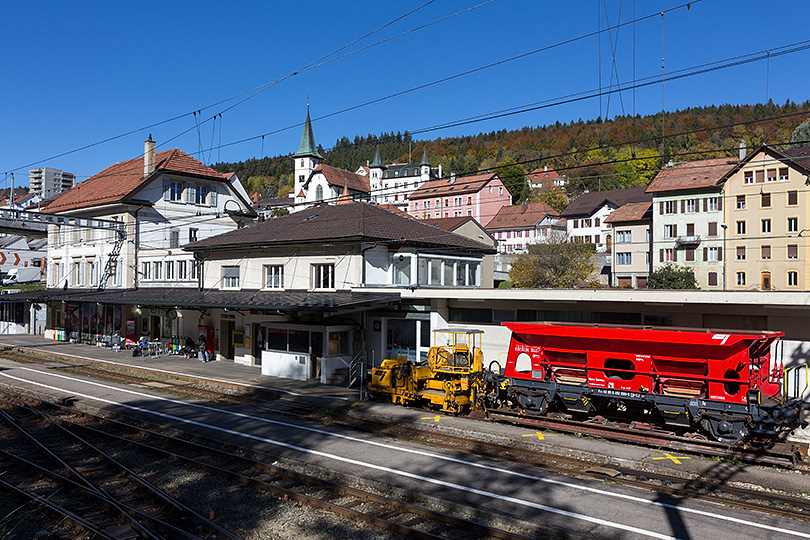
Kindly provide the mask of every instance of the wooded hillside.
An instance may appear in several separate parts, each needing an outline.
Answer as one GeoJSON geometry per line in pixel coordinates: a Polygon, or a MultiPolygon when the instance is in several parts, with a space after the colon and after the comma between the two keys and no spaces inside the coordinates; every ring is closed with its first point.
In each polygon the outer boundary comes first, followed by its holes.
{"type": "MultiPolygon", "coordinates": [[[[468,136],[429,140],[414,140],[408,132],[340,138],[328,151],[319,146],[325,163],[352,171],[372,160],[378,143],[384,161],[402,163],[419,162],[426,146],[432,167],[441,165],[445,174],[463,175],[518,163],[526,173],[546,165],[569,177],[569,197],[585,190],[612,189],[647,184],[662,164],[670,160],[681,161],[738,155],[740,141],[744,140],[749,148],[765,143],[777,146],[788,143],[793,130],[810,116],[810,100],[800,104],[789,101],[784,104],[726,105],[693,108],[647,116],[620,116],[608,121],[592,120],[500,131],[468,136]]],[[[250,194],[257,192],[263,197],[285,196],[289,192],[293,170],[293,161],[289,154],[234,163],[218,163],[212,166],[220,172],[235,171],[250,194]]]]}

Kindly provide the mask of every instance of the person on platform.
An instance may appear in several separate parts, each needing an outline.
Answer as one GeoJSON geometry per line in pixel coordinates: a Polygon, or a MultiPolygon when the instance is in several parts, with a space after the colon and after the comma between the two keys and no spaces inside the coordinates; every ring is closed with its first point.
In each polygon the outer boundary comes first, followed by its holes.
{"type": "Polygon", "coordinates": [[[207,361],[206,346],[206,341],[204,336],[200,336],[200,337],[197,343],[197,350],[199,360],[204,363],[207,361]]]}

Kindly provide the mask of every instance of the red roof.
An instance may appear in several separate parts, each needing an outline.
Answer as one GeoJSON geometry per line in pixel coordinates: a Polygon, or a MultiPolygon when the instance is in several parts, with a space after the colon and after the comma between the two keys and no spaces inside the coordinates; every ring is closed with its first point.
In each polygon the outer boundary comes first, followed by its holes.
{"type": "Polygon", "coordinates": [[[313,171],[313,175],[319,172],[323,174],[329,184],[341,188],[345,186],[351,190],[369,193],[370,189],[369,179],[367,177],[351,172],[324,164],[319,164],[313,171]]]}
{"type": "Polygon", "coordinates": [[[486,229],[518,229],[535,228],[539,222],[547,216],[558,217],[559,213],[543,202],[537,202],[501,207],[498,212],[489,222],[486,226],[486,229]]]}
{"type": "Polygon", "coordinates": [[[114,203],[123,202],[140,187],[161,173],[170,172],[221,180],[227,176],[217,172],[179,149],[175,148],[157,153],[155,157],[155,171],[147,177],[143,177],[144,157],[140,157],[117,163],[81,182],[55,199],[41,210],[47,212],[60,212],[114,203]]]}
{"type": "Polygon", "coordinates": [[[738,164],[738,160],[731,158],[716,158],[710,159],[678,163],[671,166],[665,166],[651,182],[646,191],[650,193],[714,187],[726,174],[738,164]]]}
{"type": "Polygon", "coordinates": [[[612,223],[636,221],[640,221],[646,218],[651,219],[652,202],[642,202],[640,203],[629,203],[622,206],[615,210],[608,216],[604,220],[605,223],[612,223]]]}
{"type": "Polygon", "coordinates": [[[543,188],[550,182],[560,179],[566,179],[554,170],[555,169],[545,167],[547,168],[537,168],[527,175],[527,179],[530,184],[540,184],[543,188]]]}
{"type": "Polygon", "coordinates": [[[483,189],[487,184],[494,179],[499,178],[495,172],[481,175],[463,177],[459,177],[453,180],[446,178],[430,180],[426,182],[408,197],[412,200],[462,194],[476,193],[483,189]]]}

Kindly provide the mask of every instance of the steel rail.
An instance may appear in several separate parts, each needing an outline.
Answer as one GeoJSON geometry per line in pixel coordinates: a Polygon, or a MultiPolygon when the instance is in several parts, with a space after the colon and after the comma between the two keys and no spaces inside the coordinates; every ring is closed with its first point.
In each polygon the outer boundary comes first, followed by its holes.
{"type": "Polygon", "coordinates": [[[406,537],[430,540],[440,540],[446,538],[442,533],[452,531],[455,536],[464,530],[478,538],[489,538],[497,540],[526,540],[526,537],[476,522],[370,493],[365,491],[289,470],[254,459],[117,421],[83,412],[65,406],[26,396],[26,400],[35,400],[71,415],[79,415],[128,431],[133,431],[139,436],[146,435],[167,445],[201,453],[209,459],[215,457],[229,464],[229,469],[192,457],[121,435],[117,435],[108,429],[102,430],[81,424],[56,416],[50,418],[70,430],[81,430],[105,439],[143,449],[167,459],[189,464],[207,471],[227,477],[242,484],[294,501],[361,521],[406,537]],[[278,478],[284,486],[231,470],[239,467],[253,469],[278,478]],[[377,510],[360,510],[358,506],[379,505],[377,510]],[[430,526],[429,530],[415,528],[417,524],[430,526]],[[407,520],[401,523],[394,520],[398,518],[407,520]],[[338,503],[342,497],[350,500],[338,503]],[[320,496],[311,493],[324,492],[320,496]]]}

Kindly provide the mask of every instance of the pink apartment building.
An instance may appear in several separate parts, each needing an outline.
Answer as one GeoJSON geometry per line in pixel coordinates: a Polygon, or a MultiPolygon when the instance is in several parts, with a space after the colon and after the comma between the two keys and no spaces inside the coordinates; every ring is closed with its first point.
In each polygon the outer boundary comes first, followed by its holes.
{"type": "Polygon", "coordinates": [[[472,217],[482,224],[488,223],[498,212],[503,207],[511,204],[512,195],[495,172],[474,176],[441,178],[428,181],[410,195],[409,214],[417,219],[462,217],[472,217]]]}

